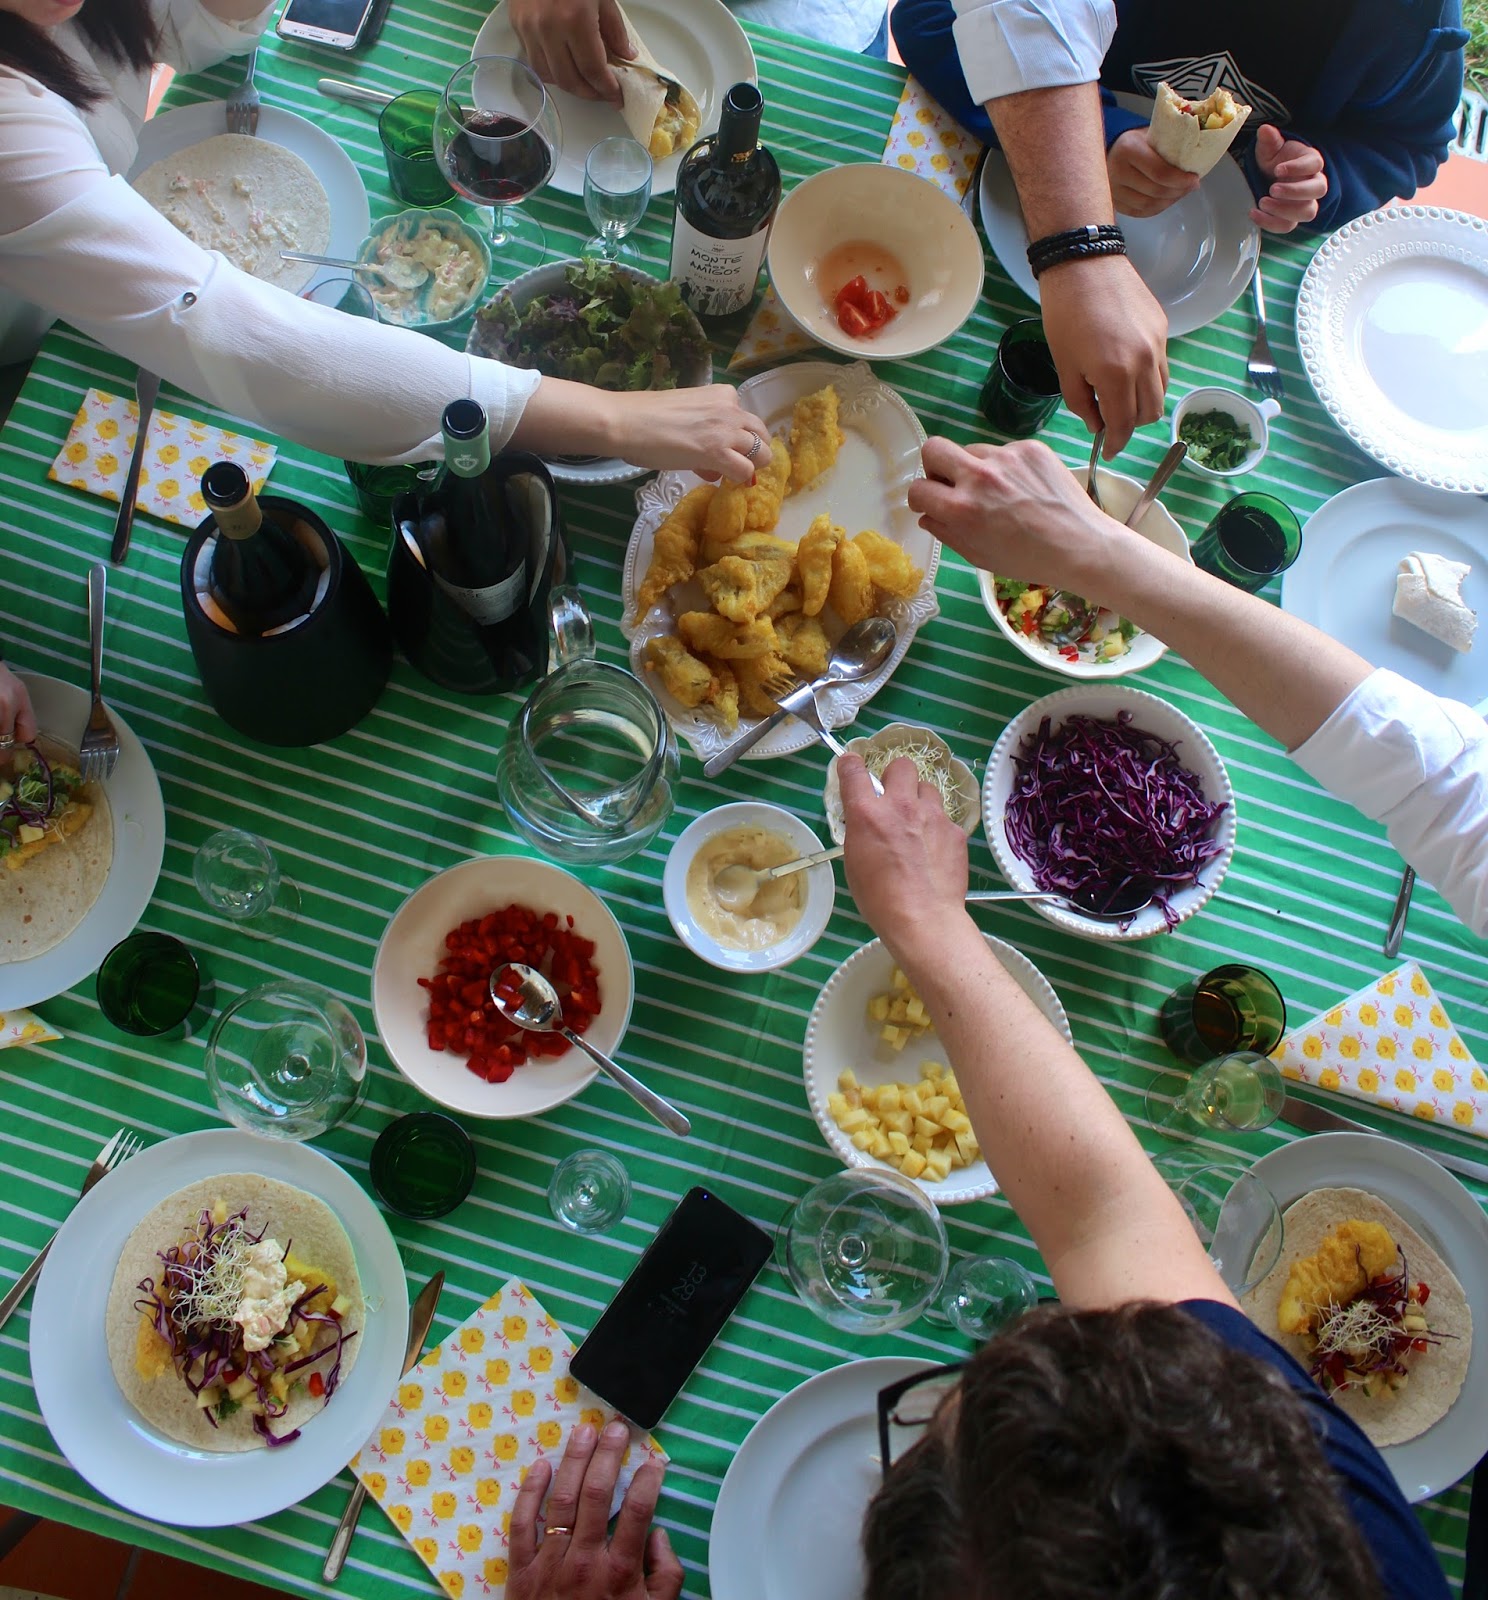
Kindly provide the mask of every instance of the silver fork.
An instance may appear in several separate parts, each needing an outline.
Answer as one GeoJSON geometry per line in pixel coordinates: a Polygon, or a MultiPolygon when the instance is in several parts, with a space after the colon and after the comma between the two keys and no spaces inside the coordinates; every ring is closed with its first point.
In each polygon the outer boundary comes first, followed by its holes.
{"type": "Polygon", "coordinates": [[[1280,399],[1284,392],[1282,376],[1270,349],[1267,334],[1265,305],[1260,265],[1258,260],[1251,282],[1258,325],[1256,334],[1247,359],[1247,372],[1249,380],[1264,395],[1273,399],[1280,399]]]}
{"type": "Polygon", "coordinates": [[[88,578],[88,609],[90,640],[92,697],[90,716],[79,747],[79,771],[84,782],[105,781],[111,776],[120,754],[120,739],[104,705],[101,692],[101,679],[107,572],[106,564],[97,561],[90,570],[88,578]]]}
{"type": "Polygon", "coordinates": [[[256,48],[249,56],[244,78],[226,102],[226,125],[229,133],[252,136],[256,135],[259,120],[260,104],[260,94],[253,81],[257,52],[256,48]]]}
{"type": "MultiPolygon", "coordinates": [[[[105,1176],[142,1148],[143,1142],[138,1135],[122,1127],[102,1148],[83,1179],[79,1195],[85,1195],[105,1176]]],[[[56,1235],[54,1231],[53,1237],[24,1271],[0,1303],[0,1328],[4,1325],[40,1272],[56,1235]]]]}
{"type": "Polygon", "coordinates": [[[1104,510],[1097,482],[1097,474],[1098,464],[1105,437],[1106,430],[1103,426],[1096,434],[1093,441],[1087,476],[1086,491],[1089,498],[1100,512],[1104,510]]]}

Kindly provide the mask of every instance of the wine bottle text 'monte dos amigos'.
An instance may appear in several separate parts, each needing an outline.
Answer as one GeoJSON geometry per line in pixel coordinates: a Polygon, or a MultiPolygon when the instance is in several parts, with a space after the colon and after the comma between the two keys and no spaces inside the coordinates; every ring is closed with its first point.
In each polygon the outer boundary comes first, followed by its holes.
{"type": "Polygon", "coordinates": [[[782,188],[776,158],[757,142],[764,102],[752,83],[735,84],[724,99],[718,132],[694,145],[679,166],[675,188],[676,204],[670,272],[690,306],[701,316],[725,316],[744,309],[753,297],[782,188]]]}

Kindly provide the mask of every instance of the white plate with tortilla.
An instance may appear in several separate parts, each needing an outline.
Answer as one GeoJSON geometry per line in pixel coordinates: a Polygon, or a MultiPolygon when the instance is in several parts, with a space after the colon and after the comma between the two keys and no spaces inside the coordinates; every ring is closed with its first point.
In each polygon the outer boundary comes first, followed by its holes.
{"type": "Polygon", "coordinates": [[[1488,635],[1480,634],[1471,650],[1463,654],[1392,613],[1398,564],[1411,550],[1433,553],[1472,567],[1463,585],[1463,600],[1481,614],[1488,610],[1488,505],[1473,497],[1453,494],[1396,478],[1380,478],[1349,487],[1326,502],[1305,524],[1300,556],[1282,577],[1281,608],[1351,647],[1377,666],[1391,669],[1433,693],[1476,706],[1488,696],[1488,635]]]}
{"type": "MultiPolygon", "coordinates": [[[[335,138],[308,119],[266,104],[261,108],[257,141],[281,148],[304,163],[322,188],[329,207],[329,238],[323,250],[310,243],[286,246],[353,260],[370,231],[370,208],[360,173],[335,138]]],[[[226,133],[224,102],[212,101],[172,109],[147,121],[140,133],[138,153],[127,177],[132,183],[157,163],[226,133]]],[[[306,266],[302,280],[286,281],[282,286],[302,294],[326,279],[345,274],[342,269],[306,266]]],[[[265,251],[274,242],[264,240],[265,251]]]]}
{"type": "Polygon", "coordinates": [[[408,1299],[403,1267],[385,1220],[362,1188],[328,1157],[305,1145],[261,1138],[234,1130],[211,1130],[178,1137],[146,1148],[80,1199],[56,1237],[35,1292],[31,1315],[31,1364],[36,1396],[49,1430],[70,1463],[95,1489],[129,1511],[174,1526],[212,1527],[254,1521],[294,1504],[336,1476],[372,1433],[392,1397],[402,1368],[408,1325],[408,1299]],[[353,1245],[367,1310],[358,1357],[326,1408],[306,1423],[301,1437],[285,1446],[220,1454],[186,1447],[154,1430],[124,1401],[111,1368],[105,1330],[105,1309],[119,1256],[135,1225],[157,1204],[197,1180],[244,1171],[264,1175],[317,1196],[333,1210],[353,1245]]]}
{"type": "Polygon", "coordinates": [[[1356,1188],[1380,1198],[1436,1249],[1463,1287],[1477,1333],[1464,1385],[1448,1412],[1419,1436],[1381,1451],[1406,1498],[1414,1503],[1438,1493],[1455,1483],[1477,1463],[1484,1450],[1484,1417],[1488,1415],[1488,1357],[1481,1348],[1483,1331],[1488,1328],[1488,1218],[1466,1187],[1426,1154],[1392,1138],[1347,1132],[1310,1135],[1260,1157],[1252,1170],[1270,1189],[1282,1211],[1304,1195],[1321,1188],[1356,1188]]]}
{"type": "MultiPolygon", "coordinates": [[[[1248,216],[1254,200],[1243,171],[1233,159],[1221,159],[1196,190],[1156,217],[1139,219],[1118,215],[1133,266],[1166,312],[1170,339],[1190,334],[1220,318],[1245,291],[1260,256],[1259,232],[1248,216]]],[[[989,244],[1006,274],[1037,304],[1041,298],[1027,259],[1028,236],[1010,171],[1000,151],[989,150],[980,185],[979,211],[989,244]]],[[[1154,102],[1122,94],[1118,102],[1149,115],[1154,102]]]]}
{"type": "MultiPolygon", "coordinates": [[[[688,0],[685,6],[668,5],[665,0],[627,0],[626,13],[632,26],[661,67],[674,75],[695,96],[700,115],[698,139],[717,131],[723,98],[735,83],[758,81],[754,52],[737,19],[721,0],[688,0]]],[[[603,138],[631,133],[617,107],[597,101],[586,101],[556,88],[551,94],[561,122],[562,137],[551,187],[558,192],[581,197],[587,153],[603,138]]],[[[522,47],[501,5],[486,18],[471,49],[472,58],[493,55],[523,57],[522,47]]],[[[671,194],[683,151],[656,162],[652,194],[671,194]]]]}
{"type": "MultiPolygon", "coordinates": [[[[112,946],[132,932],[151,899],[161,867],[165,837],[165,816],[159,783],[144,747],[113,706],[109,710],[120,738],[121,756],[105,788],[114,834],[111,866],[100,894],[72,932],[56,944],[29,959],[0,963],[0,1010],[37,1004],[68,990],[95,970],[112,946]]],[[[32,698],[41,731],[74,746],[87,721],[91,699],[82,688],[50,678],[22,672],[32,698]]]]}
{"type": "Polygon", "coordinates": [[[1365,452],[1395,473],[1455,493],[1488,493],[1488,220],[1437,206],[1389,206],[1355,219],[1323,242],[1309,264],[1298,293],[1296,319],[1298,352],[1315,392],[1340,428],[1365,452]]]}

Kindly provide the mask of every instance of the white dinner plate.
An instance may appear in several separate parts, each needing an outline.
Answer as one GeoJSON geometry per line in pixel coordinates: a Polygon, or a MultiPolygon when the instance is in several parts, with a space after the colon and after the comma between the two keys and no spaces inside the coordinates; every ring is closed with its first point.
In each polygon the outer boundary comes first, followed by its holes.
{"type": "Polygon", "coordinates": [[[1488,1217],[1464,1186],[1428,1155],[1390,1137],[1342,1132],[1310,1135],[1266,1154],[1251,1168],[1272,1192],[1282,1210],[1306,1193],[1324,1187],[1354,1187],[1371,1193],[1393,1208],[1435,1248],[1462,1284],[1474,1323],[1474,1346],[1463,1388],[1448,1413],[1419,1437],[1380,1451],[1403,1493],[1413,1504],[1456,1484],[1478,1461],[1488,1444],[1488,1358],[1482,1346],[1488,1335],[1488,1217]]]}
{"type": "Polygon", "coordinates": [[[709,1577],[713,1600],[861,1600],[866,1581],[861,1539],[862,1516],[881,1482],[876,1405],[878,1391],[931,1365],[912,1357],[882,1356],[848,1362],[811,1378],[777,1401],[751,1430],[730,1465],[717,1500],[709,1538],[709,1577]]]}
{"type": "MultiPolygon", "coordinates": [[[[265,104],[261,108],[257,136],[282,146],[305,161],[325,189],[330,204],[331,236],[325,254],[343,259],[354,259],[370,231],[370,209],[364,185],[355,165],[333,136],[306,118],[265,104]]],[[[224,102],[212,101],[179,107],[149,119],[141,130],[137,155],[128,175],[131,180],[156,162],[226,130],[224,102]]],[[[316,267],[299,294],[305,293],[327,279],[346,275],[343,268],[316,267]]]]}
{"type": "MultiPolygon", "coordinates": [[[[109,875],[101,895],[76,929],[53,948],[28,960],[0,965],[0,1010],[37,1004],[66,991],[93,972],[113,946],[132,932],[152,897],[162,863],[165,834],[165,816],[159,784],[145,749],[116,709],[108,708],[120,741],[120,758],[105,788],[112,816],[114,847],[109,875]]],[[[55,679],[22,672],[21,677],[29,689],[41,731],[75,748],[88,719],[91,697],[81,688],[55,679]]]]}
{"type": "Polygon", "coordinates": [[[1306,521],[1300,555],[1282,578],[1281,607],[1357,651],[1374,665],[1391,669],[1432,692],[1475,705],[1488,696],[1488,653],[1481,644],[1464,655],[1392,613],[1398,562],[1411,551],[1431,552],[1472,566],[1463,589],[1465,602],[1481,614],[1488,610],[1488,507],[1482,501],[1390,477],[1350,486],[1325,503],[1306,521]]]}
{"type": "Polygon", "coordinates": [[[1397,474],[1443,489],[1480,495],[1488,489],[1488,220],[1429,206],[1391,206],[1355,219],[1324,242],[1310,261],[1298,294],[1296,320],[1298,350],[1312,386],[1337,423],[1362,450],[1397,474]]]}
{"type": "MultiPolygon", "coordinates": [[[[1222,159],[1194,191],[1155,217],[1141,219],[1118,215],[1133,266],[1167,314],[1169,338],[1185,336],[1215,321],[1231,307],[1247,287],[1260,255],[1259,232],[1248,216],[1254,200],[1242,169],[1233,159],[1222,159]]],[[[979,198],[982,223],[990,245],[1007,275],[1037,304],[1041,298],[1027,258],[1028,236],[1010,171],[1001,152],[991,149],[983,170],[979,198]]],[[[1117,96],[1122,105],[1150,114],[1152,101],[1130,96],[1117,96]]]]}
{"type": "MultiPolygon", "coordinates": [[[[921,1063],[930,1059],[952,1067],[944,1046],[933,1030],[911,1038],[901,1051],[892,1051],[880,1038],[880,1025],[867,1019],[867,1004],[876,995],[889,992],[894,960],[881,941],[875,940],[855,951],[836,971],[819,993],[809,1018],[803,1048],[803,1072],[809,1104],[827,1143],[847,1166],[886,1170],[890,1165],[858,1149],[836,1123],[828,1106],[828,1095],[837,1089],[839,1073],[851,1067],[864,1087],[919,1080],[921,1063]]],[[[1011,945],[984,932],[984,938],[998,960],[1066,1041],[1074,1044],[1066,1013],[1052,986],[1031,960],[1011,945]]],[[[954,1170],[944,1183],[912,1179],[938,1206],[961,1204],[996,1194],[1000,1186],[983,1158],[967,1167],[954,1170]]]]}
{"type": "Polygon", "coordinates": [[[97,1491],[137,1515],[175,1526],[212,1527],[255,1521],[302,1500],[338,1473],[372,1433],[386,1410],[401,1371],[408,1329],[408,1299],[402,1261],[382,1215],[360,1186],[328,1157],[304,1145],[267,1139],[234,1130],[209,1130],[149,1145],[81,1198],[56,1236],[35,1292],[31,1316],[30,1356],[35,1392],[47,1426],[69,1462],[97,1491]],[[300,1438],[280,1448],[217,1454],[186,1446],[158,1432],[124,1400],[112,1372],[105,1334],[105,1311],[120,1253],[132,1229],[156,1204],[198,1179],[249,1171],[296,1186],[326,1202],[339,1219],[354,1248],[367,1310],[356,1360],[327,1407],[306,1422],[300,1438]]]}
{"type": "MultiPolygon", "coordinates": [[[[741,404],[767,422],[773,435],[786,433],[796,401],[832,382],[841,398],[840,422],[846,438],[833,468],[809,490],[786,498],[775,534],[783,540],[798,541],[818,513],[826,512],[852,536],[871,528],[898,542],[924,574],[919,590],[909,600],[889,600],[882,611],[896,623],[897,641],[885,665],[870,678],[821,691],[816,698],[825,724],[837,728],[849,723],[891,677],[920,627],[940,612],[934,584],[940,557],[940,543],[922,529],[907,503],[908,484],[923,474],[921,451],[926,435],[914,412],[898,393],[877,379],[865,361],[848,366],[817,361],[795,363],[756,375],[738,387],[741,404]]],[[[656,674],[645,674],[645,644],[653,636],[674,631],[674,610],[708,607],[700,585],[680,585],[673,600],[661,602],[644,617],[637,617],[637,597],[649,563],[656,529],[683,495],[703,481],[689,471],[667,471],[637,490],[638,512],[622,574],[623,631],[630,640],[631,668],[652,685],[672,725],[702,761],[724,749],[758,720],[741,715],[739,729],[728,732],[699,711],[685,709],[664,690],[656,674]]],[[[787,718],[756,744],[743,759],[769,758],[807,747],[815,736],[797,719],[787,718]]]]}
{"type": "MultiPolygon", "coordinates": [[[[628,0],[626,14],[658,63],[677,77],[696,99],[700,111],[699,139],[717,131],[723,99],[734,83],[758,81],[753,49],[734,15],[721,0],[686,0],[682,5],[662,0],[628,0]]],[[[584,100],[554,88],[552,98],[560,118],[562,138],[551,186],[561,193],[582,196],[587,153],[603,138],[630,133],[618,109],[606,103],[584,100]]],[[[524,57],[503,5],[498,7],[485,19],[472,48],[472,58],[493,55],[524,57]]],[[[656,163],[652,191],[656,195],[671,194],[684,150],[656,163]]]]}

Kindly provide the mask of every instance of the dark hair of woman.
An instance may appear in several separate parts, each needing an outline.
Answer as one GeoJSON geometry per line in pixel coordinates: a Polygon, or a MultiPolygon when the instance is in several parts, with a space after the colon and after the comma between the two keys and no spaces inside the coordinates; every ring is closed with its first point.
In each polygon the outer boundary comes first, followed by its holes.
{"type": "MultiPolygon", "coordinates": [[[[49,32],[8,11],[0,11],[0,63],[30,76],[83,111],[107,96],[106,88],[80,69],[76,61],[52,39],[49,32]]],[[[86,0],[75,21],[95,53],[120,65],[146,72],[154,62],[158,33],[149,0],[86,0]]]]}
{"type": "Polygon", "coordinates": [[[894,1465],[870,1506],[864,1528],[868,1600],[1011,1600],[1299,1600],[1380,1600],[1382,1592],[1368,1543],[1349,1513],[1306,1408],[1279,1373],[1256,1357],[1227,1347],[1202,1323],[1174,1306],[1135,1304],[1108,1311],[1038,1310],[980,1351],[924,1438],[894,1465]]]}

